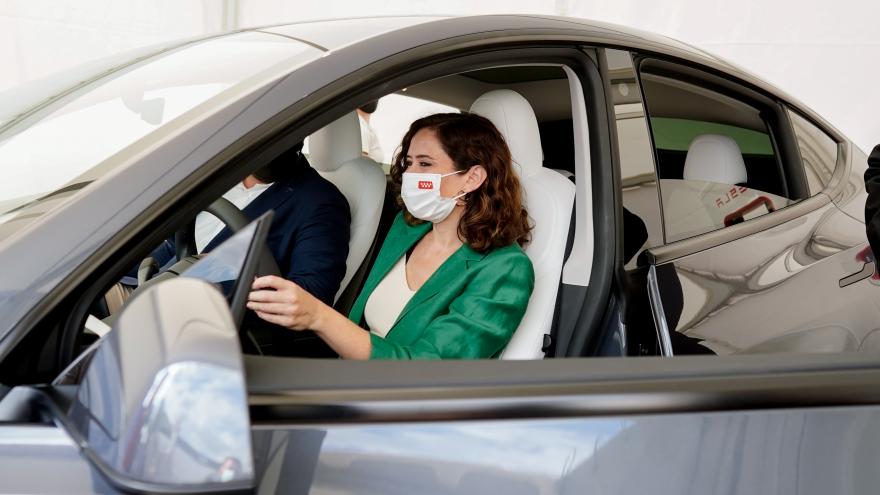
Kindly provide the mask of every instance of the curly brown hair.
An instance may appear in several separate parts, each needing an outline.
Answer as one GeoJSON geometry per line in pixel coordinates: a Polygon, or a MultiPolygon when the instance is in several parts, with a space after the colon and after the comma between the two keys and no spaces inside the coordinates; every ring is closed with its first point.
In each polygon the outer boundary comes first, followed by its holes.
{"type": "Polygon", "coordinates": [[[471,112],[434,114],[417,120],[411,124],[392,163],[390,174],[397,203],[403,212],[405,220],[411,225],[423,223],[408,212],[400,194],[403,173],[406,169],[406,157],[411,142],[416,133],[423,129],[432,130],[444,151],[452,159],[456,170],[464,171],[475,165],[482,165],[486,171],[486,180],[481,186],[464,197],[465,211],[458,225],[459,236],[475,251],[482,252],[516,243],[523,247],[530,239],[531,226],[522,201],[522,188],[518,177],[512,167],[511,153],[502,135],[488,119],[471,112]]]}

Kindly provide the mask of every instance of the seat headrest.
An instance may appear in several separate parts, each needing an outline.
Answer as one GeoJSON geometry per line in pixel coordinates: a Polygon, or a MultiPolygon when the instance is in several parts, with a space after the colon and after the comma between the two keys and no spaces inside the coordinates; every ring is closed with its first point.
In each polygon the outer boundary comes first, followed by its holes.
{"type": "Polygon", "coordinates": [[[334,171],[341,165],[362,156],[360,122],[356,112],[351,112],[310,135],[309,140],[309,161],[315,170],[326,171],[334,171]]]}
{"type": "Polygon", "coordinates": [[[746,183],[748,179],[747,172],[740,149],[736,142],[728,136],[712,134],[698,135],[691,143],[686,156],[683,172],[683,180],[689,180],[729,184],[739,184],[746,183]]]}
{"type": "Polygon", "coordinates": [[[510,150],[514,168],[521,177],[529,177],[543,168],[543,155],[538,124],[534,111],[528,101],[517,92],[506,89],[501,89],[488,92],[479,97],[470,107],[470,112],[480,115],[490,120],[502,134],[510,150]]]}

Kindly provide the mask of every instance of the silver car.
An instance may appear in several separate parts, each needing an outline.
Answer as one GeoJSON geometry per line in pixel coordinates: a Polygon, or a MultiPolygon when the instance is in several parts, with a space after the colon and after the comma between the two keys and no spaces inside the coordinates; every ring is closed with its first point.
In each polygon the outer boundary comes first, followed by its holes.
{"type": "MultiPolygon", "coordinates": [[[[159,46],[91,64],[0,96],[0,478],[0,491],[17,493],[160,492],[547,494],[602,493],[875,493],[880,479],[872,460],[880,456],[879,282],[864,230],[864,153],[823,119],[789,96],[719,58],[669,39],[598,22],[543,16],[481,16],[458,18],[408,17],[334,20],[250,29],[159,46]],[[499,360],[464,362],[365,362],[277,357],[242,351],[245,282],[271,262],[264,248],[268,217],[252,219],[218,199],[232,185],[294,146],[360,132],[353,111],[365,102],[395,100],[403,107],[469,109],[481,97],[511,147],[536,231],[527,251],[536,269],[536,285],[525,318],[499,360]],[[142,274],[133,293],[122,279],[167,237],[189,232],[200,211],[209,211],[238,233],[201,259],[179,252],[185,270],[142,274]]],[[[336,309],[350,308],[395,211],[383,168],[342,139],[339,150],[310,149],[309,161],[347,196],[352,212],[350,255],[336,309]]]]}

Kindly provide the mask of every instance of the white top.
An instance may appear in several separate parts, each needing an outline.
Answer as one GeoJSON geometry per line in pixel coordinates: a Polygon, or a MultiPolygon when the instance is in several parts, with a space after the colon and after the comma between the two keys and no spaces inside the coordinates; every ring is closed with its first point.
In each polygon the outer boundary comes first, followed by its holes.
{"type": "Polygon", "coordinates": [[[402,255],[400,259],[376,287],[368,299],[364,311],[365,320],[372,333],[384,338],[397,319],[403,309],[415,293],[410,289],[406,279],[406,257],[402,255]]]}
{"type": "MultiPolygon", "coordinates": [[[[225,226],[219,219],[207,212],[203,212],[198,214],[196,218],[195,235],[196,244],[198,252],[201,253],[214,237],[222,231],[225,226]]],[[[262,184],[257,184],[247,189],[241,181],[223,195],[223,197],[231,202],[237,207],[242,210],[272,185],[272,183],[262,184]]]]}
{"type": "Polygon", "coordinates": [[[374,129],[369,122],[359,115],[362,151],[366,156],[380,164],[384,162],[384,153],[374,129]]]}

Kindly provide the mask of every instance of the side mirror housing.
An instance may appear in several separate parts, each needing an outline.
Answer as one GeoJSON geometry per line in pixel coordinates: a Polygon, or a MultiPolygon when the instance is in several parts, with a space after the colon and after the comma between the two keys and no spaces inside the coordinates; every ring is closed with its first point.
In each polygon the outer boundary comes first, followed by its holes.
{"type": "Polygon", "coordinates": [[[104,337],[90,363],[68,414],[71,432],[80,442],[87,457],[115,484],[126,489],[152,492],[245,490],[253,487],[254,475],[247,397],[240,345],[227,303],[222,294],[206,282],[179,276],[147,288],[125,308],[108,335],[104,337]]]}

